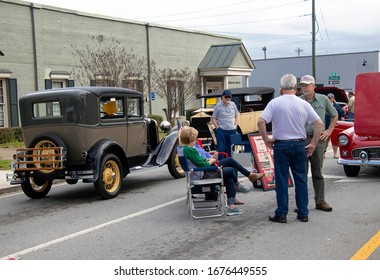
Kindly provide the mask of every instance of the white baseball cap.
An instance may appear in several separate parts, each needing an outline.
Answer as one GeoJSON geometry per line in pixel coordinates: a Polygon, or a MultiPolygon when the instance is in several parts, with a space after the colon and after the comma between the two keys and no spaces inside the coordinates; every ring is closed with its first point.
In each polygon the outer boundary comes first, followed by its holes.
{"type": "Polygon", "coordinates": [[[305,75],[301,78],[300,83],[303,84],[315,84],[315,80],[313,76],[309,75],[305,75]]]}

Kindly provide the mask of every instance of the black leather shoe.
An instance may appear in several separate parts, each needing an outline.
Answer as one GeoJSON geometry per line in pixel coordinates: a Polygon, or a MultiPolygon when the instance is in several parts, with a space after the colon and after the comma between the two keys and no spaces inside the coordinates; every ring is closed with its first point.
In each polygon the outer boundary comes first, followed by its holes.
{"type": "Polygon", "coordinates": [[[301,221],[302,222],[308,222],[309,220],[308,221],[308,216],[302,216],[304,217],[297,216],[297,219],[301,221]]]}
{"type": "Polygon", "coordinates": [[[287,223],[287,221],[286,216],[279,216],[273,215],[275,216],[269,216],[269,221],[281,223],[287,223]]]}

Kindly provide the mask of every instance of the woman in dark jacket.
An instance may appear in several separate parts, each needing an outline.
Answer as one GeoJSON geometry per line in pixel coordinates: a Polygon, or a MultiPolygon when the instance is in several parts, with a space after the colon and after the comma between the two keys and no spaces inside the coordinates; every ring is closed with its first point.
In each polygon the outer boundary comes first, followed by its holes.
{"type": "MultiPolygon", "coordinates": [[[[331,103],[332,103],[338,114],[338,120],[344,120],[345,113],[341,106],[336,102],[335,97],[333,93],[329,93],[327,96],[331,103]]],[[[334,155],[334,158],[339,158],[338,151],[338,146],[332,144],[333,151],[334,155]]],[[[325,129],[327,129],[328,128],[330,124],[331,118],[329,115],[326,115],[325,120],[325,129]]],[[[327,138],[325,142],[325,152],[326,152],[328,145],[331,139],[331,136],[327,138]]]]}

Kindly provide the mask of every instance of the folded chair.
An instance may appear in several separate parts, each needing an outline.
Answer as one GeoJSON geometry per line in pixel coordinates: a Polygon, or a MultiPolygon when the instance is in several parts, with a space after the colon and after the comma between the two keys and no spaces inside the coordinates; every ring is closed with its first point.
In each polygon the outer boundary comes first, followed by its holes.
{"type": "Polygon", "coordinates": [[[216,217],[224,216],[226,212],[226,205],[225,192],[223,182],[223,178],[222,167],[214,166],[190,169],[185,156],[179,156],[179,160],[182,168],[186,174],[187,202],[189,207],[189,211],[192,219],[196,219],[216,217]],[[213,174],[211,178],[199,178],[195,172],[198,171],[209,172],[213,174]]]}

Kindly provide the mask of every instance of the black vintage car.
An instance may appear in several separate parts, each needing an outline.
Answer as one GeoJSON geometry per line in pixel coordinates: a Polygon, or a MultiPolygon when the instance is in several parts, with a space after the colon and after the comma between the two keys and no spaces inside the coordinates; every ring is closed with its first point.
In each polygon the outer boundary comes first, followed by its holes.
{"type": "Polygon", "coordinates": [[[184,177],[184,173],[179,164],[177,153],[178,138],[175,129],[160,141],[157,122],[144,116],[143,93],[123,88],[107,87],[79,87],[77,88],[56,89],[26,94],[19,99],[20,114],[24,139],[26,148],[17,150],[13,164],[14,173],[7,176],[11,184],[20,184],[25,194],[31,198],[41,198],[46,196],[51,188],[53,179],[63,179],[70,184],[75,184],[80,180],[93,183],[97,192],[102,198],[107,199],[116,197],[120,191],[123,178],[131,172],[145,168],[156,167],[167,164],[170,174],[175,178],[184,177]]]}
{"type": "MultiPolygon", "coordinates": [[[[275,89],[271,87],[244,87],[242,88],[234,88],[230,89],[232,96],[232,100],[236,105],[240,113],[238,125],[238,132],[243,135],[243,140],[247,140],[247,135],[251,133],[258,133],[257,120],[266,106],[274,97],[275,89]]],[[[203,132],[200,137],[207,136],[207,124],[209,121],[212,114],[214,105],[219,102],[223,92],[222,90],[207,94],[197,97],[204,99],[205,106],[197,111],[198,114],[200,112],[205,114],[199,118],[195,118],[191,125],[197,128],[198,130],[203,132]]],[[[268,131],[272,131],[269,124],[268,131]]]]}

